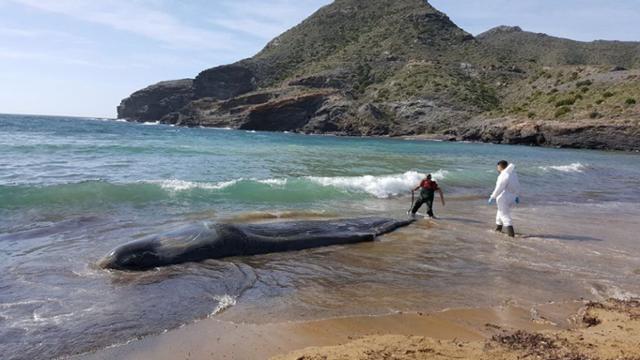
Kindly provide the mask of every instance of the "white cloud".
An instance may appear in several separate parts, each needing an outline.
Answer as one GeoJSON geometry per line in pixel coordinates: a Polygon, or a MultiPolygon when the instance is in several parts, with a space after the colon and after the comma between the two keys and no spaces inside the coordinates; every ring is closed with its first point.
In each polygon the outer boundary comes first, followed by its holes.
{"type": "Polygon", "coordinates": [[[213,19],[212,23],[227,29],[247,34],[259,38],[269,40],[283,32],[284,28],[281,24],[277,24],[248,18],[232,19],[227,18],[213,19]]]}
{"type": "Polygon", "coordinates": [[[212,23],[230,30],[244,33],[262,39],[270,40],[285,31],[294,26],[310,15],[321,6],[331,3],[331,0],[306,0],[300,1],[280,0],[262,1],[250,0],[241,2],[224,0],[220,1],[219,5],[224,11],[225,17],[220,16],[212,19],[212,23]]]}
{"type": "Polygon", "coordinates": [[[125,63],[111,63],[103,60],[99,61],[93,60],[83,54],[79,54],[69,53],[61,54],[53,52],[33,51],[28,51],[3,48],[0,47],[0,60],[10,60],[31,61],[41,63],[46,65],[57,64],[87,67],[101,69],[119,69],[142,68],[147,68],[151,66],[149,61],[143,62],[144,61],[134,62],[130,61],[125,63]]]}
{"type": "Polygon", "coordinates": [[[17,60],[32,60],[44,62],[48,62],[52,61],[57,63],[61,63],[71,65],[91,65],[91,62],[81,59],[70,56],[58,56],[50,53],[29,51],[24,51],[12,49],[0,48],[0,59],[17,60]]]}
{"type": "Polygon", "coordinates": [[[100,1],[70,0],[45,1],[41,0],[12,0],[15,2],[35,9],[64,15],[78,20],[107,26],[120,31],[125,31],[157,41],[176,48],[228,50],[233,49],[235,41],[229,34],[222,32],[212,32],[185,24],[170,14],[154,8],[152,3],[145,3],[130,1],[104,0],[100,1]]]}
{"type": "Polygon", "coordinates": [[[45,29],[26,29],[14,27],[0,27],[0,36],[5,37],[10,37],[28,39],[44,39],[50,42],[52,41],[79,44],[91,44],[94,42],[86,38],[65,32],[45,29]]]}

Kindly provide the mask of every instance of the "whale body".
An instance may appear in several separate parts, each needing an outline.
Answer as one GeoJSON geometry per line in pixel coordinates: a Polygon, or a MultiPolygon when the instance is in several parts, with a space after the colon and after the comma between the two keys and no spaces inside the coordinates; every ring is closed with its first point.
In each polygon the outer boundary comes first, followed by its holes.
{"type": "Polygon", "coordinates": [[[140,240],[125,244],[113,250],[98,263],[102,268],[139,271],[168,265],[237,256],[245,256],[298,250],[335,245],[372,241],[379,236],[410,224],[413,220],[398,220],[387,218],[359,218],[319,221],[294,221],[254,224],[199,223],[170,232],[149,236],[140,240]]]}

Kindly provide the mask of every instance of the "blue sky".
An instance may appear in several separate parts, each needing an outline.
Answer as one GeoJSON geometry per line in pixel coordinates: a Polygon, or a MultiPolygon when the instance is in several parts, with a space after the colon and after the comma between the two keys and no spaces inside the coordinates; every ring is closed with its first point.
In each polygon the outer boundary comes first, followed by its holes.
{"type": "MultiPolygon", "coordinates": [[[[252,55],[261,49],[268,40],[301,21],[330,0],[0,0],[0,113],[21,113],[113,117],[119,101],[137,89],[162,80],[192,77],[205,68],[231,62],[252,55]]],[[[501,24],[518,25],[528,30],[588,41],[596,39],[640,40],[640,12],[637,0],[600,1],[591,0],[432,0],[432,4],[449,15],[461,27],[474,34],[501,24]]]]}

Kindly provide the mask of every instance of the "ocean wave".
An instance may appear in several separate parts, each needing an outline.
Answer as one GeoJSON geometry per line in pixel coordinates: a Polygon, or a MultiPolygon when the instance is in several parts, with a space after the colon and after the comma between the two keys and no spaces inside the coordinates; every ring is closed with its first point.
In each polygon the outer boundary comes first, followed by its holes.
{"type": "MultiPolygon", "coordinates": [[[[353,177],[306,177],[251,179],[241,178],[215,182],[193,181],[177,179],[145,180],[129,183],[115,183],[97,180],[46,186],[21,185],[0,186],[0,209],[11,209],[28,207],[75,206],[85,207],[106,206],[122,203],[137,204],[164,202],[196,203],[201,202],[212,203],[234,201],[253,203],[304,203],[309,201],[372,197],[384,199],[407,193],[423,179],[425,175],[415,171],[409,171],[401,174],[352,176],[353,177]]],[[[447,171],[441,170],[433,173],[434,179],[441,180],[448,175],[447,171]]]]}
{"type": "Polygon", "coordinates": [[[168,180],[156,180],[144,181],[141,183],[147,183],[159,185],[162,189],[173,192],[186,191],[194,189],[215,190],[223,189],[227,187],[231,186],[242,180],[242,179],[221,182],[216,183],[198,182],[180,180],[174,179],[168,180]]]}
{"type": "Polygon", "coordinates": [[[268,179],[264,180],[256,180],[260,183],[273,186],[285,186],[288,182],[288,180],[286,179],[268,179]]]}
{"type": "MultiPolygon", "coordinates": [[[[423,179],[426,175],[414,171],[410,171],[403,174],[376,176],[369,175],[352,177],[306,177],[311,181],[324,186],[330,186],[349,191],[362,191],[379,198],[387,198],[405,193],[409,191],[423,179]]],[[[445,178],[448,172],[444,170],[440,170],[432,174],[434,179],[441,180],[445,178]]]]}
{"type": "Polygon", "coordinates": [[[567,165],[545,166],[540,166],[539,168],[544,171],[556,171],[568,173],[583,173],[587,168],[588,167],[584,165],[578,162],[579,163],[574,163],[567,165]]]}
{"type": "Polygon", "coordinates": [[[210,190],[219,190],[228,188],[241,182],[253,182],[270,186],[284,186],[288,183],[288,179],[250,179],[239,178],[233,180],[217,182],[199,182],[179,180],[175,179],[167,180],[158,180],[142,181],[142,183],[156,184],[160,186],[162,189],[173,192],[187,191],[195,189],[210,190]]]}
{"type": "MultiPolygon", "coordinates": [[[[358,193],[366,193],[378,198],[387,198],[405,193],[418,184],[426,175],[415,171],[410,171],[402,174],[383,175],[379,176],[370,175],[347,177],[318,177],[310,176],[302,178],[294,178],[246,179],[242,178],[218,182],[198,182],[179,180],[154,180],[145,182],[158,185],[163,189],[174,192],[188,191],[196,189],[209,190],[218,190],[227,189],[235,185],[250,184],[262,184],[273,188],[277,187],[284,188],[288,186],[290,190],[303,186],[305,182],[323,187],[330,187],[349,192],[358,193]]],[[[444,170],[438,170],[432,174],[433,178],[439,181],[444,179],[450,172],[444,170]]]]}

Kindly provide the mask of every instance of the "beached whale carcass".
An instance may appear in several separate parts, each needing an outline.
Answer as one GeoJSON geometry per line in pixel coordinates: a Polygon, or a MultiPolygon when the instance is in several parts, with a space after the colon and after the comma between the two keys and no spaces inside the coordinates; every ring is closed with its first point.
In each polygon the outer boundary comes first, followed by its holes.
{"type": "Polygon", "coordinates": [[[147,237],[140,240],[125,244],[115,249],[98,263],[102,268],[125,270],[142,270],[175,264],[236,256],[243,256],[290,251],[327,246],[372,241],[378,236],[410,224],[413,220],[398,220],[387,218],[360,218],[317,221],[294,221],[253,224],[200,223],[185,227],[175,231],[147,237]]]}

